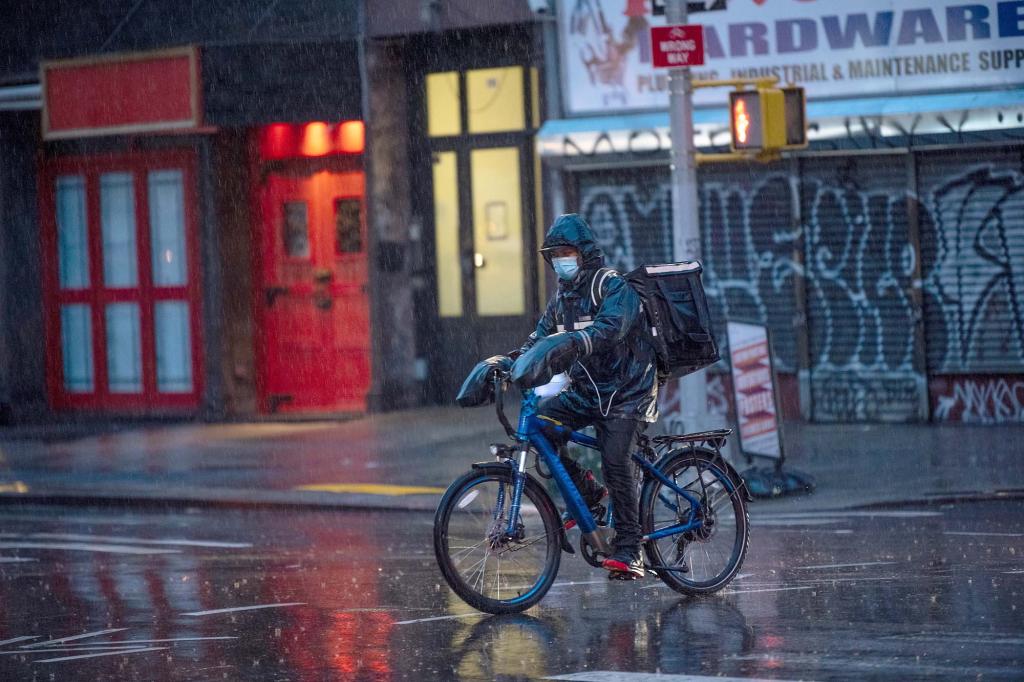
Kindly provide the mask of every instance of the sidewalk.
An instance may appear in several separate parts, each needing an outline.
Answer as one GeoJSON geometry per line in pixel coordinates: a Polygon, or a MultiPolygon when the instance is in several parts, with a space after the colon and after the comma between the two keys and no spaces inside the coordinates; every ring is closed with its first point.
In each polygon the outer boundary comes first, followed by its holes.
{"type": "MultiPolygon", "coordinates": [[[[344,422],[155,425],[71,438],[58,428],[0,429],[0,503],[74,503],[260,506],[269,505],[433,511],[444,488],[475,461],[490,460],[486,445],[505,438],[492,409],[437,408],[374,415],[344,422]]],[[[831,425],[790,423],[785,426],[788,467],[813,475],[818,485],[815,494],[755,502],[753,512],[807,511],[978,497],[1024,496],[1024,426],[896,425],[831,425]]]]}

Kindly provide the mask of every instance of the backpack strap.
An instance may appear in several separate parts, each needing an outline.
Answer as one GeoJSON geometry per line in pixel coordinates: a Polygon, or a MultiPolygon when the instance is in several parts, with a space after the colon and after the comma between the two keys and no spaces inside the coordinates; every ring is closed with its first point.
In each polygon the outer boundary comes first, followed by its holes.
{"type": "Polygon", "coordinates": [[[610,277],[619,275],[613,268],[601,268],[596,272],[591,281],[590,293],[590,297],[594,307],[594,312],[595,316],[603,300],[603,286],[606,280],[610,277]]]}

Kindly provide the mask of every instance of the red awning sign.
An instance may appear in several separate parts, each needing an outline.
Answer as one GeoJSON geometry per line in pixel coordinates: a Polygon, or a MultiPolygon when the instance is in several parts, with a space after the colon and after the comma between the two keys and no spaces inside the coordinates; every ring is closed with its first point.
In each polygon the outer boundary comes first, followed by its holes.
{"type": "Polygon", "coordinates": [[[101,56],[46,62],[41,65],[43,92],[43,139],[73,138],[100,135],[195,130],[202,126],[198,51],[193,46],[152,52],[101,56]]]}
{"type": "Polygon", "coordinates": [[[705,57],[702,25],[672,25],[674,26],[651,27],[652,60],[655,67],[665,67],[669,68],[699,66],[705,64],[705,57]]]}

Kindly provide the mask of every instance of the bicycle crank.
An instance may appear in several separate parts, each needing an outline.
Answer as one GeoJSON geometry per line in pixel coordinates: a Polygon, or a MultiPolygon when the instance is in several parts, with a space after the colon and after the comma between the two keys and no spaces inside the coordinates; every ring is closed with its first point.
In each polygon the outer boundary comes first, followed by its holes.
{"type": "Polygon", "coordinates": [[[581,535],[580,544],[580,551],[583,557],[591,566],[599,568],[602,567],[604,559],[610,555],[610,550],[614,536],[614,529],[606,526],[599,526],[593,533],[581,535]]]}

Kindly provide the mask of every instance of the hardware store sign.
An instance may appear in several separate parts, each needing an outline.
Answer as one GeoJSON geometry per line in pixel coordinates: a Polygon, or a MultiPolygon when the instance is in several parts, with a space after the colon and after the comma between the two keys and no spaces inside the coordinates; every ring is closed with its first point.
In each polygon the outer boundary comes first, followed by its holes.
{"type": "MultiPolygon", "coordinates": [[[[1024,84],[1024,0],[987,0],[970,2],[945,0],[730,0],[727,10],[698,15],[704,29],[705,66],[693,69],[695,78],[714,79],[778,76],[782,82],[805,86],[809,98],[905,94],[999,88],[1024,84]]],[[[650,27],[665,25],[664,16],[653,16],[648,0],[559,0],[559,21],[568,110],[573,113],[667,108],[668,101],[668,72],[653,68],[650,27]]],[[[721,104],[723,92],[705,88],[695,92],[695,104],[721,104]]]]}

